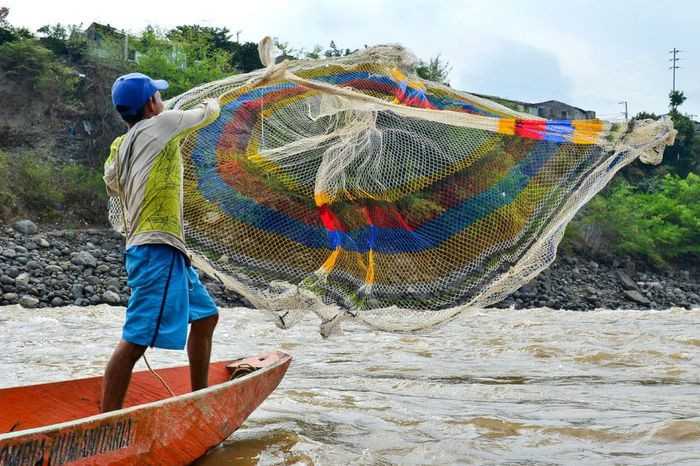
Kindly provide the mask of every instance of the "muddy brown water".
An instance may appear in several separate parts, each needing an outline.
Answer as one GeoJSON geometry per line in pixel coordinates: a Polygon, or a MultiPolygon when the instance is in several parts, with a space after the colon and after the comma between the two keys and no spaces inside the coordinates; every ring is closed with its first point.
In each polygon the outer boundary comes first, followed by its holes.
{"type": "MultiPolygon", "coordinates": [[[[321,339],[315,319],[311,317],[289,331],[278,330],[259,312],[242,309],[222,310],[222,320],[215,336],[214,358],[229,358],[281,348],[296,357],[281,385],[230,439],[194,464],[198,466],[298,464],[331,465],[446,464],[614,464],[619,465],[700,464],[700,310],[566,312],[543,309],[474,311],[438,329],[422,334],[385,334],[350,325],[343,336],[321,339]]],[[[124,309],[105,306],[31,310],[0,306],[0,386],[4,387],[100,374],[120,333],[124,309]]],[[[185,363],[184,352],[156,350],[150,353],[151,364],[160,366],[185,363]]]]}

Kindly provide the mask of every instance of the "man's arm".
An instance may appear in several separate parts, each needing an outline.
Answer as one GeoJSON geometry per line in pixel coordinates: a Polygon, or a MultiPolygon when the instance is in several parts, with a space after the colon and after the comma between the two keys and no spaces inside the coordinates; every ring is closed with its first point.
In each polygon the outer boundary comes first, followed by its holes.
{"type": "Polygon", "coordinates": [[[175,137],[184,136],[196,130],[213,122],[218,118],[220,111],[218,100],[214,99],[208,99],[190,110],[169,110],[164,112],[156,117],[157,125],[156,124],[157,132],[155,136],[165,142],[170,140],[175,137]]]}

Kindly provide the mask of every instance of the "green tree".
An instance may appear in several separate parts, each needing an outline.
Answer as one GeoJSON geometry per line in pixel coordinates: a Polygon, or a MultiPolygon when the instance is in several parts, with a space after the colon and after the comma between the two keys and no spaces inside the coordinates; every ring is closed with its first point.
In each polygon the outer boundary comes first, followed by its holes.
{"type": "Polygon", "coordinates": [[[642,256],[660,264],[675,259],[694,257],[700,259],[700,177],[691,173],[685,179],[671,174],[661,178],[656,190],[644,193],[634,186],[624,181],[616,184],[611,190],[607,198],[596,197],[587,209],[588,219],[600,225],[618,253],[642,256]]]}
{"type": "Polygon", "coordinates": [[[669,103],[671,110],[669,114],[678,133],[674,144],[666,149],[664,155],[664,160],[673,167],[674,171],[680,175],[685,176],[694,169],[697,169],[700,162],[700,138],[697,137],[694,122],[687,116],[680,113],[678,109],[686,100],[684,93],[676,90],[669,93],[669,103]]]}
{"type": "Polygon", "coordinates": [[[440,53],[437,56],[430,58],[428,62],[421,60],[416,67],[416,72],[419,77],[431,81],[449,85],[448,78],[452,68],[449,62],[442,59],[440,53]]]}
{"type": "Polygon", "coordinates": [[[650,113],[648,112],[642,111],[633,117],[634,120],[643,120],[647,119],[658,120],[660,117],[654,113],[650,113]]]}
{"type": "Polygon", "coordinates": [[[29,30],[25,28],[20,28],[14,27],[8,22],[7,18],[9,14],[9,9],[3,6],[0,10],[0,45],[9,42],[33,38],[33,36],[29,30]]]}
{"type": "Polygon", "coordinates": [[[167,38],[176,42],[186,42],[203,44],[208,50],[219,49],[231,53],[233,43],[230,39],[230,31],[226,28],[218,28],[206,26],[194,25],[180,25],[169,31],[166,35],[167,38]]]}
{"type": "Polygon", "coordinates": [[[676,111],[672,111],[670,115],[675,128],[678,132],[676,139],[673,145],[666,148],[664,155],[664,164],[670,165],[675,172],[681,176],[686,176],[689,172],[698,170],[700,161],[700,138],[697,136],[694,123],[688,116],[683,115],[676,111]]]}
{"type": "Polygon", "coordinates": [[[329,48],[324,51],[323,54],[325,57],[330,58],[345,56],[355,53],[348,48],[342,49],[337,47],[335,42],[332,39],[329,45],[329,48]]]}
{"type": "Polygon", "coordinates": [[[342,56],[342,51],[336,47],[335,41],[331,40],[329,47],[324,53],[325,56],[329,58],[342,56]]]}
{"type": "Polygon", "coordinates": [[[44,25],[36,31],[40,34],[40,43],[57,55],[62,56],[66,56],[71,62],[78,62],[83,58],[87,48],[87,41],[85,36],[82,32],[82,25],[69,25],[65,26],[60,23],[53,25],[44,25]]]}
{"type": "Polygon", "coordinates": [[[299,51],[291,47],[288,42],[283,42],[276,38],[274,38],[274,45],[281,53],[278,59],[281,60],[295,60],[299,58],[299,51]]]}
{"type": "Polygon", "coordinates": [[[208,32],[194,28],[183,28],[171,34],[172,40],[168,39],[166,35],[151,27],[145,30],[139,45],[141,52],[138,61],[134,66],[135,69],[149,75],[168,80],[169,84],[168,95],[176,95],[201,84],[223,78],[233,73],[230,61],[230,54],[212,46],[208,38],[208,32]]]}
{"type": "MultiPolygon", "coordinates": [[[[229,29],[195,25],[178,26],[167,33],[167,38],[176,43],[194,45],[201,55],[210,56],[219,53],[224,53],[228,57],[230,68],[244,73],[262,68],[262,64],[259,59],[257,44],[252,42],[239,43],[231,40],[231,34],[229,29]]],[[[291,49],[287,50],[291,55],[291,49]]]]}
{"type": "Polygon", "coordinates": [[[257,44],[252,42],[247,42],[243,43],[234,43],[233,50],[232,63],[234,68],[242,73],[246,73],[263,67],[259,57],[258,48],[257,44]]]}
{"type": "Polygon", "coordinates": [[[68,30],[60,23],[53,25],[45,25],[39,28],[37,31],[40,35],[40,41],[44,46],[58,55],[66,55],[66,44],[68,36],[68,30]]]}
{"type": "Polygon", "coordinates": [[[305,58],[312,59],[320,59],[321,57],[322,47],[319,45],[315,45],[311,51],[305,53],[305,58]]]}
{"type": "Polygon", "coordinates": [[[673,112],[676,109],[686,101],[686,97],[682,91],[674,90],[669,93],[669,97],[670,107],[673,112]]]}

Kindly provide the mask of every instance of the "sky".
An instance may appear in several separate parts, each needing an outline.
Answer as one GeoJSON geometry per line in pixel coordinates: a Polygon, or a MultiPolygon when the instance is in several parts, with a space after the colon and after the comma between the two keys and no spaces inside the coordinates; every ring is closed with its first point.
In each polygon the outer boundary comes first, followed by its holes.
{"type": "Polygon", "coordinates": [[[311,49],[317,44],[326,48],[332,39],[341,48],[357,49],[368,45],[400,43],[424,60],[439,54],[451,64],[450,83],[456,89],[532,102],[556,99],[597,113],[603,119],[620,119],[624,109],[620,102],[627,101],[631,116],[642,110],[664,114],[668,109],[668,95],[672,85],[669,51],[675,47],[682,50],[676,82],[689,100],[679,109],[700,119],[700,2],[692,0],[635,0],[617,1],[569,0],[562,2],[523,0],[424,1],[420,0],[359,0],[340,2],[313,0],[198,1],[157,0],[83,1],[0,0],[0,6],[10,7],[8,19],[12,24],[35,30],[45,24],[89,24],[94,21],[137,33],[150,24],[166,29],[182,24],[196,24],[227,28],[233,32],[240,31],[240,40],[257,42],[265,35],[275,37],[295,48],[311,49]]]}

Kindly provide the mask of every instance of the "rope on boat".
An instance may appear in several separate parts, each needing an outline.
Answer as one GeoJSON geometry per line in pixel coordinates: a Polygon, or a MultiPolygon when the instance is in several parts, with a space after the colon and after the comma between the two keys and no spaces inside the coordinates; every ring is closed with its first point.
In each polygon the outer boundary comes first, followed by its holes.
{"type": "Polygon", "coordinates": [[[161,376],[156,373],[152,368],[149,363],[146,356],[145,351],[142,356],[146,365],[149,370],[162,384],[172,397],[175,397],[176,395],[174,392],[161,376]]]}
{"type": "Polygon", "coordinates": [[[259,369],[259,368],[246,363],[241,363],[232,368],[232,372],[229,380],[233,380],[242,376],[247,375],[259,369]]]}

